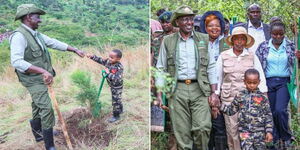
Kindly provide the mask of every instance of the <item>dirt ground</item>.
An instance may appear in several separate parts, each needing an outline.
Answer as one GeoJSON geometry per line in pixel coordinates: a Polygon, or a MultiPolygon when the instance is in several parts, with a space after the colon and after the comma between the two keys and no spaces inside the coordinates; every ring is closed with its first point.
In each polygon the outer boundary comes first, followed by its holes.
{"type": "MultiPolygon", "coordinates": [[[[99,147],[99,148],[108,146],[109,143],[113,136],[113,133],[107,129],[107,120],[109,116],[108,115],[99,117],[100,118],[92,118],[92,115],[85,109],[76,109],[64,115],[65,121],[70,139],[73,146],[74,147],[80,146],[82,144],[89,146],[94,146],[99,147]]],[[[57,128],[59,135],[55,137],[55,143],[58,147],[62,147],[67,145],[65,141],[65,138],[61,129],[62,128],[57,128]]],[[[61,127],[60,123],[56,126],[61,127]]]]}

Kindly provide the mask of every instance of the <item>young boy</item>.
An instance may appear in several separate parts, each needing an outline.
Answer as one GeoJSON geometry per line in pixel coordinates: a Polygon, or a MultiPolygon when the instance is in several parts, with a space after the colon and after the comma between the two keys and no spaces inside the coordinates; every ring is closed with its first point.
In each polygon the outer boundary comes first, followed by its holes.
{"type": "Polygon", "coordinates": [[[109,52],[109,58],[105,59],[104,58],[95,56],[96,55],[87,54],[87,57],[105,66],[105,70],[107,74],[107,81],[111,89],[112,95],[112,96],[113,116],[108,120],[111,124],[112,123],[120,119],[120,114],[123,113],[123,106],[121,100],[122,91],[123,87],[123,70],[124,70],[123,66],[120,62],[121,57],[122,59],[122,54],[121,50],[117,49],[115,49],[109,52]]]}
{"type": "Polygon", "coordinates": [[[273,137],[272,136],[273,124],[272,115],[269,104],[268,98],[264,94],[259,91],[258,86],[260,82],[260,78],[258,70],[253,69],[249,69],[245,72],[244,79],[244,83],[246,86],[246,90],[241,91],[235,98],[231,104],[232,105],[227,105],[221,104],[220,110],[228,115],[233,115],[239,111],[239,118],[238,116],[239,121],[238,128],[240,136],[241,144],[241,148],[244,150],[266,150],[266,142],[271,142],[273,137]]]}

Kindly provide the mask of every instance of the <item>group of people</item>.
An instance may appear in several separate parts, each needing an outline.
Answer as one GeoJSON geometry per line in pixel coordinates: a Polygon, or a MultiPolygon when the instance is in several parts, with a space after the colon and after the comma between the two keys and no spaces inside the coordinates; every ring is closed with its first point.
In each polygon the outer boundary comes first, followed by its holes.
{"type": "Polygon", "coordinates": [[[108,119],[108,122],[113,123],[120,120],[120,116],[123,112],[122,98],[123,84],[123,66],[120,62],[122,55],[122,51],[118,49],[111,50],[107,58],[98,57],[92,54],[87,54],[83,51],[55,39],[49,37],[37,31],[39,25],[43,20],[39,17],[47,13],[33,4],[23,4],[18,6],[16,14],[15,21],[20,20],[21,24],[12,34],[10,37],[11,63],[14,68],[20,82],[30,93],[32,100],[31,107],[32,105],[32,118],[30,121],[31,128],[36,142],[44,141],[45,150],[55,150],[53,134],[54,133],[53,128],[55,124],[55,119],[51,101],[48,92],[48,88],[53,82],[56,73],[52,66],[50,54],[47,48],[50,48],[62,51],[68,51],[76,53],[78,56],[82,57],[86,56],[104,66],[105,66],[106,78],[111,89],[113,113],[112,117],[108,119]]]}
{"type": "MultiPolygon", "coordinates": [[[[257,4],[251,4],[247,10],[247,23],[236,23],[229,36],[229,21],[223,17],[222,13],[218,11],[207,11],[200,17],[188,6],[180,6],[174,12],[166,11],[159,15],[158,19],[162,27],[162,31],[153,32],[151,42],[151,64],[159,70],[169,73],[176,81],[172,93],[172,97],[168,100],[168,104],[173,132],[176,138],[178,149],[225,150],[263,150],[268,148],[281,150],[291,148],[292,144],[292,135],[289,123],[289,117],[288,106],[290,99],[287,85],[293,72],[293,65],[296,58],[300,59],[300,54],[295,51],[295,44],[287,38],[285,25],[279,17],[272,17],[270,24],[263,23],[261,17],[261,7],[257,4]]],[[[157,77],[156,82],[162,83],[163,78],[157,77]]],[[[160,96],[158,92],[158,103],[162,105],[160,96]]]]}

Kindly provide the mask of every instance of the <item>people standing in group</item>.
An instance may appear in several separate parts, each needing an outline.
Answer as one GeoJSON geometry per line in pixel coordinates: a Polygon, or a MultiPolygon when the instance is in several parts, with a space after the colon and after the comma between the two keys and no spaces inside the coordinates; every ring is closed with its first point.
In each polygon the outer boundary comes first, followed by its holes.
{"type": "MultiPolygon", "coordinates": [[[[216,71],[216,62],[219,56],[220,52],[224,51],[225,49],[229,49],[229,48],[226,44],[224,47],[225,41],[224,43],[225,22],[222,14],[218,11],[208,11],[203,14],[203,15],[200,22],[200,28],[202,32],[208,34],[209,38],[208,50],[209,56],[209,62],[210,66],[214,69],[210,69],[210,70],[209,74],[213,75],[216,71]]],[[[227,147],[226,131],[224,117],[222,116],[224,115],[219,112],[218,107],[212,107],[212,129],[210,134],[209,147],[210,150],[216,149],[221,150],[225,150],[227,147]]],[[[218,84],[217,78],[212,78],[212,80],[210,80],[211,88],[215,90],[217,89],[217,82],[218,84]]]]}
{"type": "MultiPolygon", "coordinates": [[[[176,32],[164,38],[161,46],[157,64],[157,68],[169,73],[175,80],[176,84],[173,88],[172,98],[168,100],[172,124],[176,138],[178,147],[179,150],[188,149],[192,149],[193,143],[200,149],[204,150],[208,148],[209,135],[211,128],[211,117],[208,99],[209,98],[213,101],[213,105],[219,105],[219,101],[218,98],[210,87],[209,78],[215,78],[215,76],[210,76],[208,73],[209,64],[208,51],[208,35],[193,31],[194,25],[194,18],[195,14],[189,6],[181,6],[174,11],[170,22],[176,27],[179,27],[179,32],[176,32]]],[[[161,105],[160,92],[157,97],[161,105]]],[[[162,80],[160,77],[156,80],[162,80]]]]}
{"type": "Polygon", "coordinates": [[[273,117],[274,123],[273,134],[274,138],[275,148],[284,149],[291,147],[291,139],[292,135],[289,126],[288,104],[290,100],[290,96],[288,90],[287,85],[290,81],[290,78],[293,72],[293,68],[295,56],[295,44],[286,38],[285,37],[285,31],[286,33],[285,25],[280,21],[274,21],[271,25],[271,39],[267,40],[260,44],[256,52],[256,56],[257,55],[262,65],[262,67],[266,76],[268,89],[268,96],[273,117]]]}
{"type": "MultiPolygon", "coordinates": [[[[232,102],[234,98],[239,92],[241,90],[245,89],[244,80],[244,73],[247,69],[254,68],[258,70],[261,76],[261,81],[259,85],[259,89],[266,94],[267,90],[266,83],[261,65],[256,55],[246,49],[251,47],[255,42],[253,36],[249,35],[244,27],[235,27],[232,32],[232,35],[228,36],[224,41],[230,46],[232,46],[232,48],[221,53],[217,61],[217,67],[218,87],[217,94],[220,95],[222,103],[228,105],[232,102]]],[[[224,114],[225,121],[227,134],[228,144],[229,150],[240,150],[240,139],[238,129],[238,114],[230,116],[224,114]]]]}

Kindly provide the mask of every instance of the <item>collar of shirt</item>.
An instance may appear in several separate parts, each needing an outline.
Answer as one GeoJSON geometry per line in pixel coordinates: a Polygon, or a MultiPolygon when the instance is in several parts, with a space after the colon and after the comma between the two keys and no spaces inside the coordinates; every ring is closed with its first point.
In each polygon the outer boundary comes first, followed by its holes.
{"type": "Polygon", "coordinates": [[[284,38],[281,44],[278,49],[276,49],[272,43],[272,37],[269,41],[268,46],[270,48],[277,51],[278,50],[285,49],[286,49],[286,39],[284,38]]]}
{"type": "MultiPolygon", "coordinates": [[[[180,32],[178,32],[179,36],[179,37],[182,41],[186,41],[182,36],[180,32]]],[[[191,34],[187,40],[190,38],[193,38],[194,34],[192,30],[191,34]]]]}
{"type": "Polygon", "coordinates": [[[256,28],[252,25],[251,21],[249,19],[248,24],[248,28],[259,29],[263,29],[263,24],[262,21],[260,27],[256,28]]]}
{"type": "Polygon", "coordinates": [[[220,35],[217,39],[212,42],[209,41],[209,45],[215,45],[219,43],[219,41],[223,39],[224,38],[224,34],[220,35]]]}
{"type": "Polygon", "coordinates": [[[31,34],[34,35],[39,32],[36,31],[31,29],[31,28],[24,24],[21,25],[24,27],[29,31],[30,31],[31,34]]]}
{"type": "MultiPolygon", "coordinates": [[[[241,54],[238,56],[236,57],[242,56],[250,55],[249,54],[248,50],[244,48],[244,49],[242,53],[243,54],[241,54]]],[[[236,56],[236,54],[234,54],[233,49],[232,47],[229,52],[229,55],[232,56],[236,56]]]]}
{"type": "Polygon", "coordinates": [[[251,92],[247,89],[246,88],[243,92],[246,94],[252,94],[250,93],[255,94],[261,94],[260,90],[259,89],[258,87],[257,89],[251,92]]]}

